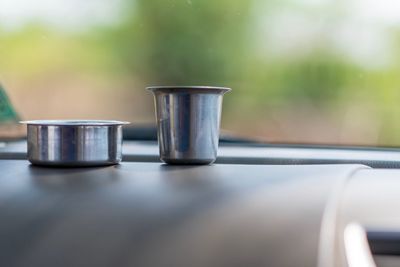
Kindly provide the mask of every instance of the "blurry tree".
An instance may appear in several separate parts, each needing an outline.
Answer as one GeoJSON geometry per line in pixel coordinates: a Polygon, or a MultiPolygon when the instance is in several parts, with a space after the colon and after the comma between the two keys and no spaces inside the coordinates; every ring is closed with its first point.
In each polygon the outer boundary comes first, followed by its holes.
{"type": "Polygon", "coordinates": [[[293,64],[288,65],[282,73],[281,85],[279,89],[284,98],[293,101],[297,101],[304,99],[311,101],[317,104],[323,105],[337,101],[337,99],[341,94],[348,82],[348,76],[351,75],[353,66],[338,56],[333,56],[326,52],[315,52],[309,56],[292,63],[293,64]]]}
{"type": "MultiPolygon", "coordinates": [[[[260,134],[274,127],[272,122],[277,121],[277,125],[291,126],[293,119],[307,121],[318,130],[327,126],[341,138],[347,138],[349,132],[351,136],[361,136],[372,128],[377,128],[368,142],[383,144],[399,144],[400,124],[400,106],[396,104],[400,96],[400,31],[398,26],[385,29],[394,48],[391,52],[391,63],[387,65],[359,64],[332,41],[347,22],[351,26],[351,14],[345,15],[348,3],[325,1],[317,8],[306,1],[289,0],[122,0],[123,12],[115,21],[106,25],[101,24],[69,31],[64,31],[42,22],[33,21],[15,30],[7,31],[0,26],[0,81],[8,85],[15,81],[28,93],[53,82],[55,86],[73,80],[84,89],[88,85],[94,88],[130,88],[136,84],[139,90],[131,92],[140,102],[145,95],[142,85],[178,85],[187,84],[231,86],[235,91],[224,99],[224,123],[235,130],[253,135],[260,134]],[[302,108],[306,116],[300,117],[302,108]],[[346,124],[359,123],[351,127],[346,124]],[[323,122],[318,128],[318,120],[323,122]]],[[[296,132],[288,129],[286,138],[301,136],[302,132],[307,133],[303,127],[296,132]]],[[[361,43],[354,43],[355,48],[365,44],[361,43]]],[[[147,95],[146,101],[152,101],[147,95]]]]}
{"type": "Polygon", "coordinates": [[[128,12],[126,19],[114,34],[114,50],[123,61],[125,67],[148,83],[155,84],[168,84],[172,85],[185,84],[206,84],[226,85],[227,81],[234,78],[237,72],[241,68],[244,51],[244,45],[246,41],[245,34],[249,21],[249,13],[252,1],[248,0],[233,1],[229,0],[137,0],[129,2],[127,8],[128,12]]]}

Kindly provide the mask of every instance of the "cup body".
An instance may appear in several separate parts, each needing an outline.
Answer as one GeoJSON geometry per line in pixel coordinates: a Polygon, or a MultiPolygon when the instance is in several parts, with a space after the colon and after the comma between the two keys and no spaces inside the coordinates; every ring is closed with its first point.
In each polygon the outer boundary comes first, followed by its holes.
{"type": "Polygon", "coordinates": [[[163,162],[170,164],[212,164],[216,159],[218,146],[220,122],[223,94],[231,90],[229,88],[219,87],[203,87],[199,86],[193,87],[173,87],[162,86],[158,87],[148,87],[147,89],[153,92],[155,101],[156,117],[157,123],[160,158],[163,162]]]}
{"type": "Polygon", "coordinates": [[[28,159],[31,163],[36,165],[57,166],[67,166],[71,167],[78,166],[96,166],[118,164],[122,159],[122,126],[126,122],[110,121],[67,121],[34,121],[22,122],[27,124],[28,154],[28,159]]]}

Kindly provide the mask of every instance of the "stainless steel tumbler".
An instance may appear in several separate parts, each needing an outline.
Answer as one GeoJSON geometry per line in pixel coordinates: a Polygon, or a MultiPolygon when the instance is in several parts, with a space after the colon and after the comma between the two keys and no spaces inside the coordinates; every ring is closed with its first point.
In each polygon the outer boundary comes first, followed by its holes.
{"type": "Polygon", "coordinates": [[[212,164],[216,159],[218,146],[220,121],[223,95],[232,89],[221,87],[195,86],[155,86],[146,88],[154,94],[160,154],[160,159],[164,162],[170,164],[212,164]]]}

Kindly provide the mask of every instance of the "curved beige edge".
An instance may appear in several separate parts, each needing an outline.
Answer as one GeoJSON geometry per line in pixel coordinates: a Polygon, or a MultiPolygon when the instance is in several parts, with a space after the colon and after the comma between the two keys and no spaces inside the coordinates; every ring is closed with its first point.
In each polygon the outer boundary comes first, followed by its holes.
{"type": "Polygon", "coordinates": [[[344,233],[344,244],[347,261],[349,267],[377,267],[373,259],[371,251],[369,246],[365,229],[361,225],[357,223],[351,223],[346,226],[344,233]]]}
{"type": "Polygon", "coordinates": [[[363,165],[359,165],[351,170],[346,174],[341,177],[338,181],[335,188],[333,188],[326,205],[324,211],[321,223],[318,256],[318,260],[317,267],[335,267],[340,266],[339,261],[337,257],[337,245],[339,241],[338,235],[342,235],[338,230],[338,218],[340,202],[342,195],[342,193],[347,184],[352,178],[356,172],[366,169],[370,169],[370,167],[363,165]]]}

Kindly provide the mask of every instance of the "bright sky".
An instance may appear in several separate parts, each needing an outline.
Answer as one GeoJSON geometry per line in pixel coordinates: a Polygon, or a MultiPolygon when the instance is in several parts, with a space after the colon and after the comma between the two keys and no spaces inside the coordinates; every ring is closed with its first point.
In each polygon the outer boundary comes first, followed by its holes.
{"type": "MultiPolygon", "coordinates": [[[[98,23],[108,23],[113,21],[118,14],[121,2],[121,0],[0,0],[0,25],[7,28],[11,28],[18,27],[31,20],[39,20],[56,26],[67,27],[66,28],[87,25],[92,25],[98,23]]],[[[381,23],[392,24],[400,23],[400,0],[344,0],[345,2],[352,17],[364,20],[373,20],[381,23]]],[[[291,0],[299,4],[310,5],[317,6],[342,1],[342,0],[291,0]]],[[[263,2],[269,0],[259,0],[263,2]]]]}
{"type": "MultiPolygon", "coordinates": [[[[313,45],[319,43],[314,40],[322,35],[329,35],[331,42],[339,51],[343,51],[360,64],[381,66],[389,64],[392,50],[390,36],[386,31],[388,26],[400,26],[400,0],[285,0],[295,2],[294,6],[303,5],[304,7],[339,6],[345,9],[344,17],[339,16],[335,22],[326,29],[322,23],[316,23],[316,18],[305,14],[295,8],[284,9],[269,17],[264,16],[265,12],[262,8],[258,9],[255,15],[259,16],[260,40],[261,54],[265,48],[262,43],[267,42],[269,48],[277,48],[276,53],[287,53],[313,49],[313,45]]],[[[96,24],[105,24],[112,23],[121,13],[122,0],[0,0],[0,27],[10,30],[16,29],[33,20],[40,21],[52,26],[75,31],[96,24]]],[[[320,20],[331,19],[325,14],[318,14],[320,20]]],[[[261,7],[270,0],[258,0],[261,7]]]]}
{"type": "Polygon", "coordinates": [[[32,20],[44,22],[51,25],[68,29],[101,23],[111,23],[118,15],[121,0],[0,0],[0,26],[10,30],[17,28],[32,20]]]}
{"type": "Polygon", "coordinates": [[[349,9],[355,11],[355,16],[359,16],[361,18],[369,20],[372,22],[379,22],[389,24],[400,24],[400,0],[355,0],[349,1],[349,5],[350,5],[349,9]]]}
{"type": "MultiPolygon", "coordinates": [[[[260,54],[268,57],[272,55],[285,57],[289,55],[298,56],[307,55],[316,49],[323,39],[324,47],[332,47],[339,53],[345,55],[356,63],[365,67],[378,68],[384,68],[394,63],[392,55],[394,50],[393,33],[389,30],[391,26],[400,28],[400,0],[286,0],[294,3],[297,7],[302,6],[307,10],[310,6],[313,13],[304,12],[301,8],[294,8],[290,5],[283,6],[277,9],[268,16],[263,16],[265,12],[262,5],[255,9],[256,27],[256,33],[257,39],[254,43],[260,54]],[[269,54],[264,52],[269,50],[269,54]]],[[[263,0],[259,0],[261,5],[263,0]]]]}

